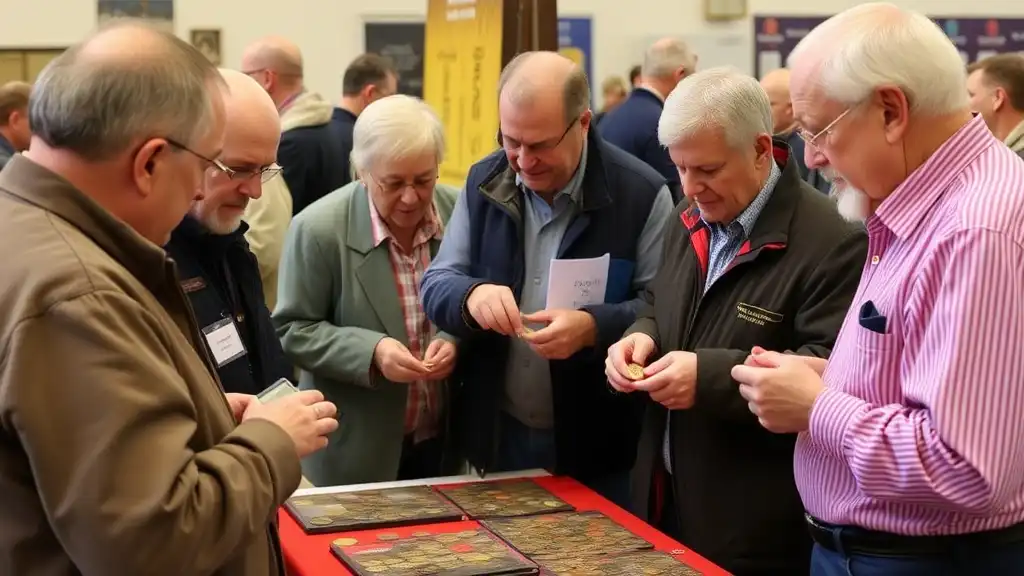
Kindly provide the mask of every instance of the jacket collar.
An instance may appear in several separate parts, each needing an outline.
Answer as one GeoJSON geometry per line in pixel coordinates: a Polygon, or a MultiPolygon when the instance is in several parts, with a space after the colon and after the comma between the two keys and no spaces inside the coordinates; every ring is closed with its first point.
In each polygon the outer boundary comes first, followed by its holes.
{"type": "MultiPolygon", "coordinates": [[[[753,250],[769,245],[784,247],[788,242],[789,231],[793,215],[799,200],[801,188],[804,184],[791,149],[782,138],[773,138],[773,156],[776,163],[781,169],[780,177],[756,221],[748,238],[749,249],[753,250]]],[[[701,218],[698,207],[694,206],[681,213],[681,219],[692,234],[708,227],[701,218]]]]}
{"type": "Polygon", "coordinates": [[[1024,121],[1021,121],[1007,136],[1004,142],[1012,150],[1019,153],[1024,151],[1024,121]]]}
{"type": "Polygon", "coordinates": [[[0,151],[5,152],[9,156],[13,156],[16,152],[13,145],[0,133],[0,151]]]}
{"type": "MultiPolygon", "coordinates": [[[[373,223],[371,219],[369,193],[361,181],[357,180],[347,185],[354,187],[349,202],[346,229],[346,244],[354,250],[362,254],[366,254],[382,243],[375,243],[373,228],[373,223]]],[[[437,210],[436,195],[435,191],[435,201],[432,209],[436,217],[437,233],[431,238],[433,254],[443,234],[443,223],[437,210]]]]}
{"type": "Polygon", "coordinates": [[[336,106],[333,110],[332,115],[332,119],[340,121],[342,120],[346,120],[350,123],[354,123],[357,119],[357,116],[350,111],[346,109],[336,106]]]}
{"type": "Polygon", "coordinates": [[[179,242],[210,251],[222,251],[233,245],[246,243],[244,235],[250,227],[243,221],[238,229],[228,234],[222,235],[212,233],[189,213],[172,233],[172,242],[179,242]]]}
{"type": "MultiPolygon", "coordinates": [[[[585,165],[581,153],[581,163],[583,167],[582,181],[573,199],[581,212],[585,212],[602,209],[612,204],[612,197],[609,188],[609,178],[603,158],[608,145],[598,134],[596,129],[592,124],[587,136],[585,165]]],[[[509,164],[506,156],[499,150],[499,157],[494,167],[484,178],[478,189],[486,197],[502,205],[518,218],[522,219],[522,191],[517,184],[517,175],[509,164]]]]}
{"type": "Polygon", "coordinates": [[[23,155],[15,155],[0,174],[0,190],[61,218],[77,228],[122,265],[135,277],[155,293],[164,289],[168,278],[168,258],[164,250],[143,237],[125,223],[114,216],[59,175],[37,164],[23,155]]]}

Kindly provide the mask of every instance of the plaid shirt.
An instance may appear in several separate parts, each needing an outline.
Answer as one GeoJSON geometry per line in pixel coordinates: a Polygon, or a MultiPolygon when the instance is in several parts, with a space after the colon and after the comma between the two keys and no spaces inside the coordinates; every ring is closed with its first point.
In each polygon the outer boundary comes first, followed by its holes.
{"type": "MultiPolygon", "coordinates": [[[[397,243],[371,200],[370,210],[374,248],[387,240],[390,261],[403,315],[410,353],[421,360],[437,331],[427,318],[421,304],[419,288],[423,275],[431,261],[430,240],[442,238],[442,225],[433,207],[424,222],[414,235],[412,253],[408,253],[397,243]]],[[[416,381],[408,385],[405,424],[405,434],[414,434],[414,443],[437,436],[441,412],[441,391],[437,384],[424,381],[416,381]]]]}

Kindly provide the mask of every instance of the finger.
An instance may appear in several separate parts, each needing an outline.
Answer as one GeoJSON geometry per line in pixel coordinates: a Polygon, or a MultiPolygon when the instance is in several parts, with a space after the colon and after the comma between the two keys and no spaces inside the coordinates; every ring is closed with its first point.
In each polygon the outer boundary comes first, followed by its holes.
{"type": "Polygon", "coordinates": [[[760,407],[756,403],[752,402],[748,402],[748,407],[749,411],[761,420],[762,414],[760,407]]]}
{"type": "Polygon", "coordinates": [[[641,365],[646,365],[647,362],[654,349],[653,344],[648,338],[636,338],[633,340],[632,361],[641,365]]]}
{"type": "Polygon", "coordinates": [[[606,359],[605,373],[609,383],[614,389],[620,392],[632,392],[634,389],[630,380],[618,372],[618,371],[612,363],[610,359],[606,359]]]}
{"type": "Polygon", "coordinates": [[[673,355],[665,355],[655,362],[644,368],[645,377],[650,377],[663,371],[671,366],[674,361],[673,355]]]}
{"type": "Polygon", "coordinates": [[[756,388],[747,385],[741,384],[739,387],[739,391],[742,397],[749,402],[756,402],[759,398],[756,388]]]}
{"type": "Polygon", "coordinates": [[[550,324],[545,327],[522,335],[522,338],[527,342],[532,344],[541,345],[548,344],[558,338],[562,331],[558,325],[554,324],[550,324]]]}
{"type": "Polygon", "coordinates": [[[628,378],[628,364],[627,355],[628,343],[620,342],[609,347],[608,354],[606,361],[610,362],[616,372],[624,378],[628,378]]]}
{"type": "Polygon", "coordinates": [[[755,354],[755,359],[762,367],[776,368],[787,361],[792,359],[792,356],[788,356],[777,352],[766,351],[760,354],[755,354]]]}
{"type": "Polygon", "coordinates": [[[667,386],[652,391],[648,394],[653,401],[663,404],[673,401],[676,395],[677,391],[674,386],[667,386]]]}
{"type": "Polygon", "coordinates": [[[768,350],[760,346],[754,346],[751,351],[752,356],[753,355],[759,355],[768,352],[768,350]]]}
{"type": "Polygon", "coordinates": [[[508,334],[521,334],[523,330],[521,315],[518,305],[513,296],[510,290],[503,290],[500,297],[500,303],[506,318],[509,322],[509,330],[508,334]]]}
{"type": "Polygon", "coordinates": [[[523,314],[521,319],[525,322],[530,323],[539,323],[548,324],[554,320],[554,316],[549,310],[540,310],[530,314],[523,314]]]}
{"type": "Polygon", "coordinates": [[[339,421],[334,418],[324,418],[317,420],[314,424],[314,430],[318,436],[325,436],[337,430],[339,426],[339,421]]]}
{"type": "Polygon", "coordinates": [[[731,370],[731,375],[733,379],[742,384],[751,385],[755,385],[760,382],[766,370],[771,369],[761,366],[736,365],[731,370]]]}
{"type": "Polygon", "coordinates": [[[660,390],[668,386],[672,383],[672,379],[667,372],[663,371],[648,378],[632,382],[635,389],[648,392],[652,392],[660,390]]]}
{"type": "Polygon", "coordinates": [[[398,358],[396,362],[396,368],[410,373],[415,375],[422,376],[429,373],[429,369],[420,361],[411,355],[407,355],[398,358]]]}
{"type": "Polygon", "coordinates": [[[477,322],[482,330],[489,330],[496,331],[496,320],[487,303],[482,303],[473,315],[474,318],[477,322]]]}
{"type": "Polygon", "coordinates": [[[310,406],[324,400],[322,392],[315,390],[303,390],[285,397],[286,398],[294,399],[292,401],[303,405],[310,406]]]}
{"type": "Polygon", "coordinates": [[[336,405],[328,401],[322,401],[312,405],[313,410],[318,419],[327,418],[332,418],[336,415],[337,411],[336,405]]]}
{"type": "Polygon", "coordinates": [[[431,341],[424,355],[424,361],[429,361],[436,360],[437,355],[443,350],[446,341],[442,339],[436,339],[431,341]]]}
{"type": "Polygon", "coordinates": [[[512,323],[504,309],[500,301],[492,303],[490,301],[485,304],[490,313],[493,320],[492,330],[500,333],[504,335],[508,335],[515,334],[512,323]]]}

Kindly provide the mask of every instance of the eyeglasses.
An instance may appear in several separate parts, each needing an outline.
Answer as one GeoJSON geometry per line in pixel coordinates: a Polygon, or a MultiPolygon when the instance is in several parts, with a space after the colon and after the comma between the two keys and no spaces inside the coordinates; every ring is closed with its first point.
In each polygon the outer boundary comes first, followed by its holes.
{"type": "Polygon", "coordinates": [[[557,140],[553,139],[543,142],[527,144],[517,141],[504,135],[499,127],[497,135],[497,141],[498,145],[506,149],[512,150],[521,149],[521,152],[525,151],[536,154],[552,150],[560,145],[564,140],[568,133],[575,124],[581,120],[581,117],[576,117],[571,121],[557,140]]]}
{"type": "Polygon", "coordinates": [[[425,178],[417,179],[411,182],[403,180],[385,181],[378,180],[372,176],[368,176],[370,180],[376,184],[386,194],[396,194],[401,192],[411,186],[418,194],[424,194],[433,191],[439,176],[435,174],[425,178]]]}
{"type": "Polygon", "coordinates": [[[219,172],[226,176],[231,180],[243,182],[259,176],[261,183],[267,183],[282,171],[282,167],[275,163],[258,169],[253,169],[245,170],[232,168],[226,165],[218,159],[211,159],[171,139],[166,139],[168,143],[177,148],[187,152],[204,161],[219,172]]]}
{"type": "Polygon", "coordinates": [[[797,130],[798,135],[808,144],[816,148],[818,148],[817,142],[823,135],[827,137],[831,135],[838,123],[854,109],[852,107],[845,110],[823,129],[815,134],[812,134],[804,129],[797,130]]]}

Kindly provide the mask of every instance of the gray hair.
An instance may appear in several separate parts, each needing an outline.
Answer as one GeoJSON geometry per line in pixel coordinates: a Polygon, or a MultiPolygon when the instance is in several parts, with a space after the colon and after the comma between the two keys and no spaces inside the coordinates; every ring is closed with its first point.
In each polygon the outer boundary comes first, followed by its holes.
{"type": "Polygon", "coordinates": [[[52,147],[68,150],[87,160],[102,161],[121,153],[146,138],[163,137],[188,146],[208,130],[213,114],[210,85],[225,86],[215,66],[201,53],[172,34],[153,29],[132,20],[106,27],[99,33],[123,26],[144,28],[158,40],[159,50],[132,58],[121,56],[101,56],[83,53],[92,37],[67,50],[48,64],[37,78],[30,102],[29,118],[33,133],[52,147]]]}
{"type": "MultiPolygon", "coordinates": [[[[591,93],[588,78],[585,71],[579,65],[573,64],[565,79],[563,90],[564,119],[566,124],[574,121],[590,108],[591,93]]],[[[533,87],[528,78],[518,77],[519,68],[530,58],[539,53],[535,51],[519,53],[507,64],[500,74],[498,86],[499,99],[509,83],[514,79],[515,93],[512,100],[528,104],[533,97],[533,87]]]]}
{"type": "Polygon", "coordinates": [[[697,62],[697,56],[683,40],[677,39],[662,39],[649,46],[645,53],[641,71],[642,76],[654,78],[668,77],[681,68],[687,74],[695,73],[697,62]]]}
{"type": "Polygon", "coordinates": [[[659,142],[666,147],[675,145],[691,137],[699,131],[710,129],[721,129],[729,146],[738,149],[752,145],[758,136],[763,134],[772,135],[773,123],[769,98],[757,80],[733,68],[721,67],[706,70],[689,75],[680,82],[667,98],[658,125],[659,142]]]}
{"type": "Polygon", "coordinates": [[[871,3],[860,5],[842,12],[814,28],[797,46],[789,57],[790,66],[816,65],[818,74],[816,81],[827,98],[851,107],[867,99],[875,89],[884,86],[897,86],[904,92],[912,111],[932,115],[943,115],[966,109],[969,105],[964,64],[959,52],[944,32],[930,19],[922,14],[885,3],[871,3]]]}
{"type": "Polygon", "coordinates": [[[390,160],[428,153],[434,154],[439,165],[443,160],[445,149],[445,139],[442,123],[429,105],[417,98],[400,94],[382,98],[368,105],[359,115],[354,126],[351,158],[353,170],[363,174],[373,166],[390,160]]]}

